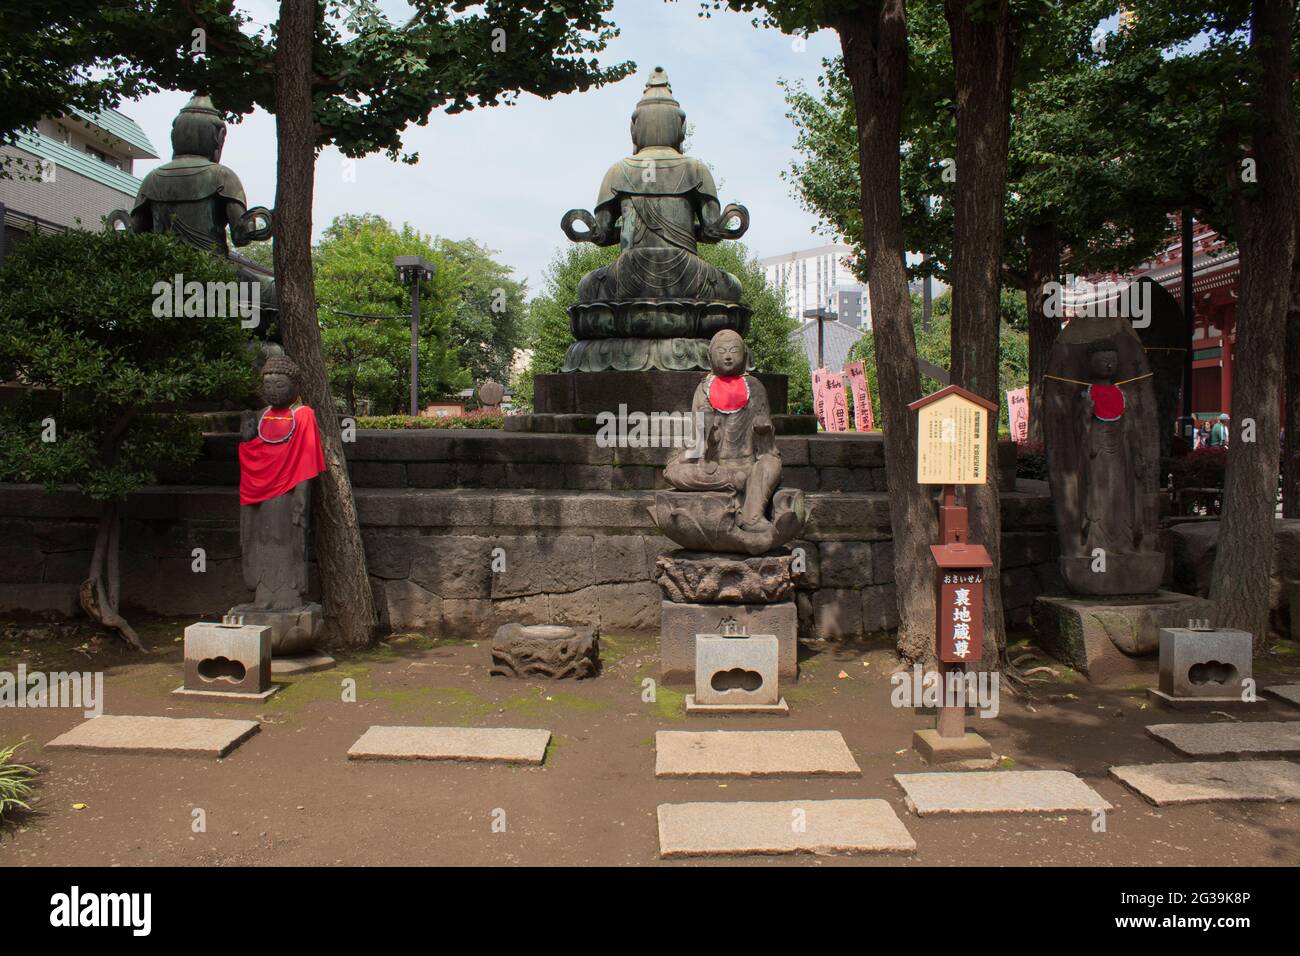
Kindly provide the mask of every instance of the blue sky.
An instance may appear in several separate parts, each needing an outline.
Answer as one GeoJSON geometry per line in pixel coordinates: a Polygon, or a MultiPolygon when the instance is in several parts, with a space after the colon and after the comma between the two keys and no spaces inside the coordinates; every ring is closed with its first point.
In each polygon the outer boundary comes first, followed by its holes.
{"type": "MultiPolygon", "coordinates": [[[[613,161],[629,153],[628,121],[651,68],[663,65],[693,129],[689,152],[712,164],[725,202],[746,204],[753,220],[745,241],[754,255],[767,256],[822,243],[815,218],[802,210],[781,175],[794,158],[794,133],[777,80],[816,81],[822,58],[838,53],[838,39],[828,30],[812,36],[801,51],[789,36],[753,26],[748,15],[721,11],[701,20],[697,0],[618,0],[610,17],[622,32],[601,57],[602,62],[635,61],[636,75],[604,89],[546,100],[524,95],[515,106],[450,115],[434,112],[427,127],[411,127],[404,136],[405,149],[421,154],[414,167],[375,155],[355,162],[354,181],[344,181],[342,155],[330,148],[318,157],[313,227],[317,234],[339,213],[378,213],[397,224],[408,222],[425,233],[476,239],[494,250],[537,290],[546,264],[566,241],[559,229],[560,217],[571,207],[591,208],[602,174],[613,161]]],[[[274,117],[259,111],[230,129],[223,161],[241,175],[250,204],[273,205],[275,180],[274,117]]],[[[140,123],[165,159],[170,156],[169,123],[188,95],[166,91],[120,107],[140,123]]],[[[274,20],[278,5],[270,0],[247,0],[238,5],[262,25],[274,20]]],[[[407,8],[402,2],[389,2],[382,7],[397,20],[407,8]]],[[[138,164],[139,176],[157,163],[138,164]]]]}

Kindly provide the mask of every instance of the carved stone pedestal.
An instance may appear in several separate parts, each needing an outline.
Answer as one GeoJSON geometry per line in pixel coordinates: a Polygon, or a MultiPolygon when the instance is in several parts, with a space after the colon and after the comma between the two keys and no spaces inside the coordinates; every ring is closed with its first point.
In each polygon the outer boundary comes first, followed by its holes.
{"type": "Polygon", "coordinates": [[[305,654],[317,645],[323,623],[323,613],[320,603],[310,603],[298,608],[286,610],[255,609],[246,604],[233,606],[227,614],[241,618],[244,624],[270,627],[272,656],[278,658],[305,654]]]}
{"type": "Polygon", "coordinates": [[[510,623],[499,627],[492,641],[492,661],[491,676],[538,677],[553,679],[594,677],[599,671],[599,639],[593,629],[553,625],[525,625],[510,623]]]}
{"type": "Polygon", "coordinates": [[[1266,706],[1254,688],[1252,638],[1250,632],[1228,629],[1199,630],[1178,627],[1161,629],[1159,641],[1159,687],[1148,689],[1148,697],[1166,707],[1182,710],[1230,710],[1262,708],[1266,706]]]}
{"type": "Polygon", "coordinates": [[[1155,673],[1160,629],[1167,627],[1186,627],[1190,620],[1213,618],[1213,606],[1209,601],[1189,595],[1165,591],[1147,595],[1107,597],[1043,596],[1034,600],[1033,623],[1039,645],[1096,683],[1147,680],[1155,673]]]}
{"type": "Polygon", "coordinates": [[[177,695],[215,700],[230,699],[261,701],[267,699],[280,688],[271,683],[271,661],[270,636],[268,627],[250,624],[200,622],[186,627],[184,641],[185,669],[184,685],[172,692],[177,695]]]}

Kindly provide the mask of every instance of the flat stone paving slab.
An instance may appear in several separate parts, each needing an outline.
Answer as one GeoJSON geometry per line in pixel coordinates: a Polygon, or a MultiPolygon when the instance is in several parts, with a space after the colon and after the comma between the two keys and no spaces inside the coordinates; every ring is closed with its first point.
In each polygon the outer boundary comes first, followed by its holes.
{"type": "Polygon", "coordinates": [[[551,735],[550,731],[537,729],[440,727],[384,726],[376,725],[369,728],[348,750],[348,758],[355,760],[444,760],[542,765],[551,735]]]}
{"type": "Polygon", "coordinates": [[[876,798],[802,801],[663,804],[658,807],[660,857],[813,853],[823,854],[838,853],[914,852],[917,845],[889,803],[876,798]]]}
{"type": "Polygon", "coordinates": [[[271,673],[275,675],[289,676],[333,668],[336,662],[332,656],[316,653],[311,653],[292,657],[272,658],[271,673]]]}
{"type": "Polygon", "coordinates": [[[1294,684],[1292,685],[1278,685],[1265,688],[1265,692],[1275,697],[1300,708],[1300,684],[1294,684]]]}
{"type": "Polygon", "coordinates": [[[656,777],[779,776],[810,776],[814,775],[861,776],[861,771],[839,731],[720,731],[698,732],[658,731],[656,735],[656,777]]]}
{"type": "Polygon", "coordinates": [[[1210,761],[1119,766],[1110,768],[1110,774],[1156,806],[1225,801],[1258,801],[1281,802],[1300,800],[1300,765],[1280,760],[1210,761]]]}
{"type": "Polygon", "coordinates": [[[67,749],[106,753],[175,754],[222,758],[259,730],[260,723],[249,720],[202,718],[179,718],[147,716],[102,715],[88,720],[46,744],[46,749],[67,749]]]}
{"type": "Polygon", "coordinates": [[[1300,721],[1247,721],[1237,722],[1221,721],[1208,723],[1186,723],[1150,725],[1146,728],[1149,734],[1185,756],[1215,756],[1230,755],[1247,756],[1266,755],[1275,756],[1300,755],[1300,721]]]}
{"type": "Polygon", "coordinates": [[[1111,805],[1073,773],[1063,771],[1032,770],[1028,771],[975,771],[896,774],[895,778],[906,794],[908,807],[919,816],[943,814],[1092,812],[1112,809],[1111,805]]]}

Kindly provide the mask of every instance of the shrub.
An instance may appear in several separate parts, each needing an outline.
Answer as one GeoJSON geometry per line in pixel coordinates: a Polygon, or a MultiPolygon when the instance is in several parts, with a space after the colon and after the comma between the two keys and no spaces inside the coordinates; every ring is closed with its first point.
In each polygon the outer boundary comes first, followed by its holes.
{"type": "Polygon", "coordinates": [[[31,782],[35,775],[35,770],[31,767],[13,762],[13,758],[22,743],[0,747],[0,819],[15,809],[30,810],[27,800],[33,792],[31,782]]]}
{"type": "Polygon", "coordinates": [[[1223,488],[1227,461],[1227,449],[1222,447],[1206,447],[1192,451],[1184,456],[1166,460],[1165,469],[1172,476],[1174,488],[1223,488]]]}
{"type": "Polygon", "coordinates": [[[1017,455],[1017,477],[1022,478],[1042,480],[1048,480],[1048,470],[1044,446],[1042,442],[1027,442],[1016,445],[1017,455]]]}
{"type": "Polygon", "coordinates": [[[480,409],[458,416],[432,417],[414,417],[407,415],[363,416],[356,418],[357,428],[389,429],[503,429],[505,416],[503,412],[480,409]]]}

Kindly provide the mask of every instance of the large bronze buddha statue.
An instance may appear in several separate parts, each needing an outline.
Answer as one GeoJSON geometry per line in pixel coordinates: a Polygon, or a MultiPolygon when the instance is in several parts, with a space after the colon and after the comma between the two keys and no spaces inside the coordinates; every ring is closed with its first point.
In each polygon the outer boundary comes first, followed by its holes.
{"type": "MultiPolygon", "coordinates": [[[[264,207],[248,207],[243,185],[234,171],[220,163],[228,125],[208,96],[195,95],[173,120],[171,136],[174,158],[146,174],[130,214],[117,210],[109,216],[110,229],[120,224],[137,233],[149,232],[173,234],[195,248],[232,261],[242,282],[257,284],[261,309],[270,311],[269,319],[273,321],[276,302],[274,281],[232,257],[230,246],[240,247],[272,236],[272,213],[264,207]]],[[[255,333],[265,335],[270,321],[260,322],[255,333]]]]}
{"type": "Polygon", "coordinates": [[[563,371],[708,370],[708,339],[723,328],[746,333],[751,310],[742,304],[739,279],[699,258],[696,244],[741,238],[748,226],[748,212],[738,204],[721,208],[711,171],[702,161],[682,154],[686,115],[674,99],[664,70],[656,67],[632,116],[631,131],[634,154],[615,163],[604,176],[594,211],[570,210],[560,224],[571,241],[621,247],[613,264],[596,269],[580,280],[577,303],[568,309],[576,342],[568,350],[563,371]],[[575,221],[586,225],[585,232],[574,229],[575,221]]]}

